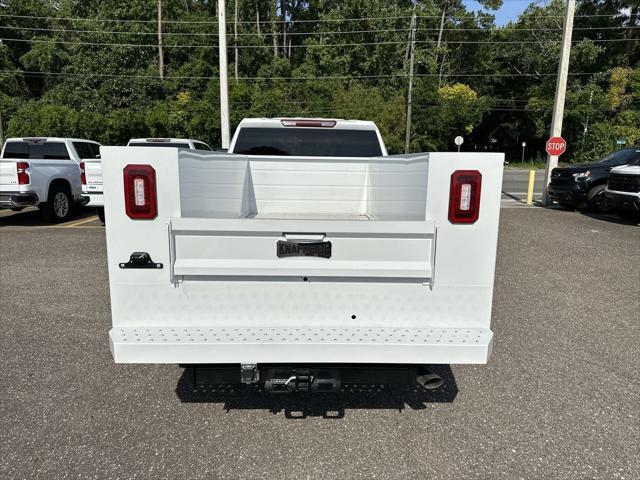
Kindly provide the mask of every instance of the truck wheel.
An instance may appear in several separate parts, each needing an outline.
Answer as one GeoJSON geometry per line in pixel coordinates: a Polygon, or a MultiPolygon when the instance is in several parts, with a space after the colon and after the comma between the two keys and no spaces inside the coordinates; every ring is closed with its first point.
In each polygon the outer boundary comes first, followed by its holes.
{"type": "Polygon", "coordinates": [[[63,186],[55,185],[50,188],[48,200],[42,209],[46,220],[50,222],[59,223],[68,220],[72,212],[72,202],[70,192],[63,186]]]}
{"type": "Polygon", "coordinates": [[[589,192],[587,198],[587,206],[589,211],[596,213],[606,213],[611,211],[612,207],[608,201],[605,196],[605,185],[599,185],[592,188],[589,192]]]}
{"type": "Polygon", "coordinates": [[[105,225],[105,219],[104,212],[104,208],[97,208],[97,215],[102,224],[105,225]]]}

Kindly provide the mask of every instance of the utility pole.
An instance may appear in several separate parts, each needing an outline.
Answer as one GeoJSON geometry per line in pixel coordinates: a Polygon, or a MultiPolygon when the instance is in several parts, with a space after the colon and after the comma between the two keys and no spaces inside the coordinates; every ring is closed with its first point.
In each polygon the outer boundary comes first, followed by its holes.
{"type": "Polygon", "coordinates": [[[415,39],[416,25],[416,3],[414,2],[412,15],[410,25],[411,32],[409,66],[409,78],[407,98],[406,130],[405,137],[405,154],[409,153],[411,130],[412,100],[412,92],[414,68],[415,39]]]}
{"type": "Polygon", "coordinates": [[[258,0],[256,0],[256,25],[258,37],[261,37],[260,24],[260,20],[259,5],[258,0]]]}
{"type": "Polygon", "coordinates": [[[226,23],[225,0],[218,0],[218,18],[219,40],[219,60],[220,92],[220,107],[221,129],[221,147],[228,150],[230,141],[229,118],[228,85],[227,56],[226,27],[226,23]]]}
{"type": "MultiPolygon", "coordinates": [[[[560,61],[558,69],[556,88],[552,118],[550,137],[561,136],[568,74],[575,7],[575,0],[567,0],[565,16],[564,20],[562,44],[560,54],[560,61]]],[[[548,194],[547,187],[550,181],[551,171],[558,166],[558,156],[548,154],[547,159],[545,173],[545,189],[543,195],[543,205],[550,205],[552,201],[548,194]]]]}
{"type": "Polygon", "coordinates": [[[442,39],[445,21],[447,9],[448,7],[448,1],[445,1],[443,5],[442,15],[441,18],[436,49],[437,50],[440,48],[442,39]]]}
{"type": "Polygon", "coordinates": [[[235,56],[234,69],[236,84],[238,81],[238,51],[237,40],[238,34],[237,30],[238,20],[238,6],[239,0],[234,0],[234,52],[235,56]]]}
{"type": "Polygon", "coordinates": [[[440,50],[442,42],[444,27],[445,25],[446,15],[449,5],[449,0],[444,0],[443,7],[438,36],[436,48],[436,67],[439,71],[438,78],[438,85],[442,87],[442,77],[444,65],[444,54],[442,60],[440,60],[440,50]]]}
{"type": "Polygon", "coordinates": [[[286,0],[281,0],[280,3],[281,12],[282,16],[283,34],[283,58],[287,58],[287,38],[286,9],[286,0]]]}
{"type": "Polygon", "coordinates": [[[163,57],[162,36],[162,0],[158,0],[157,5],[157,15],[158,21],[157,19],[158,27],[157,25],[158,37],[158,45],[159,67],[159,73],[160,79],[164,79],[164,61],[163,57]]]}
{"type": "Polygon", "coordinates": [[[277,30],[277,0],[274,0],[273,4],[272,21],[272,29],[273,45],[274,57],[278,56],[277,30]]]}
{"type": "Polygon", "coordinates": [[[0,109],[0,149],[4,143],[4,132],[3,117],[2,112],[0,109]]]}

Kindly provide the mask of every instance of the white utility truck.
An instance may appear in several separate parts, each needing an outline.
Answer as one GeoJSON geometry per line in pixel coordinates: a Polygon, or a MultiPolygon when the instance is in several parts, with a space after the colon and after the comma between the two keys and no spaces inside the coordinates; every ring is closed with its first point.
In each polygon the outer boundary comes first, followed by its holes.
{"type": "Polygon", "coordinates": [[[192,367],[196,383],[258,383],[268,392],[335,391],[344,383],[438,386],[442,381],[428,369],[429,364],[487,363],[493,336],[490,325],[503,165],[503,153],[425,153],[387,156],[376,127],[370,122],[318,119],[264,119],[243,121],[235,134],[229,154],[164,148],[103,147],[107,246],[112,318],[109,344],[116,363],[168,363],[192,367]]]}
{"type": "MultiPolygon", "coordinates": [[[[105,222],[104,213],[104,204],[102,170],[102,165],[100,155],[98,155],[92,160],[86,160],[80,164],[82,171],[82,190],[84,195],[88,196],[89,200],[87,205],[91,207],[96,207],[98,216],[103,223],[105,222]]],[[[137,138],[139,139],[129,139],[128,146],[159,147],[167,147],[211,151],[211,148],[205,143],[198,140],[190,139],[168,138],[137,138]]]]}
{"type": "Polygon", "coordinates": [[[20,210],[28,206],[38,206],[49,221],[60,222],[67,220],[71,214],[73,205],[85,205],[89,200],[82,195],[81,180],[81,162],[89,160],[99,154],[99,144],[89,140],[69,138],[36,137],[32,138],[10,138],[5,142],[0,160],[0,208],[8,208],[20,210]]]}

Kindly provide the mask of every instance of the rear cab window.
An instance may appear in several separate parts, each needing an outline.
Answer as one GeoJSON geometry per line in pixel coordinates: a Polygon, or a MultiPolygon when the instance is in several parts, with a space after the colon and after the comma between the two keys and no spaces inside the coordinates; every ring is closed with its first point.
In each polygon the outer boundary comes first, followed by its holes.
{"type": "Polygon", "coordinates": [[[43,159],[66,160],[70,159],[69,153],[65,142],[45,141],[34,142],[22,141],[7,141],[3,154],[3,158],[30,159],[43,159]]]}
{"type": "Polygon", "coordinates": [[[73,142],[73,146],[79,158],[83,160],[93,159],[97,159],[101,158],[100,155],[99,145],[94,143],[86,142],[73,142]]]}
{"type": "Polygon", "coordinates": [[[211,151],[213,150],[206,144],[202,142],[193,142],[194,146],[196,150],[211,151]]]}
{"type": "Polygon", "coordinates": [[[6,158],[29,159],[29,151],[28,144],[24,142],[12,141],[6,143],[2,157],[2,158],[6,158]]]}
{"type": "Polygon", "coordinates": [[[273,127],[241,127],[233,149],[233,153],[251,155],[308,156],[363,157],[371,157],[382,156],[382,151],[376,131],[369,130],[344,129],[273,127]]]}

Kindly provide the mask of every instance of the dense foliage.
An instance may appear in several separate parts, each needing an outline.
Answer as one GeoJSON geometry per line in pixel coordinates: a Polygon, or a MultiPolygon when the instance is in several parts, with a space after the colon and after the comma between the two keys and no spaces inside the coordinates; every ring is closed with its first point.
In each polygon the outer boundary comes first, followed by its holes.
{"type": "MultiPolygon", "coordinates": [[[[379,125],[391,152],[404,151],[409,62],[410,23],[413,10],[417,13],[410,150],[452,150],[455,135],[465,136],[464,149],[505,151],[513,159],[520,159],[521,142],[527,142],[527,156],[541,156],[548,136],[565,7],[560,0],[552,0],[547,6],[530,5],[516,22],[498,28],[488,13],[470,11],[458,0],[356,0],[227,0],[229,87],[232,127],[247,116],[303,116],[372,119],[379,125]]],[[[136,136],[187,136],[219,145],[219,100],[216,2],[204,0],[162,0],[163,68],[160,76],[157,23],[158,0],[59,0],[0,0],[0,122],[6,136],[49,135],[85,137],[109,144],[121,144],[136,136]]],[[[588,160],[615,148],[617,139],[640,144],[640,1],[578,0],[563,132],[570,148],[565,159],[588,160]]],[[[481,2],[488,9],[499,7],[503,0],[485,0],[481,2]]]]}

